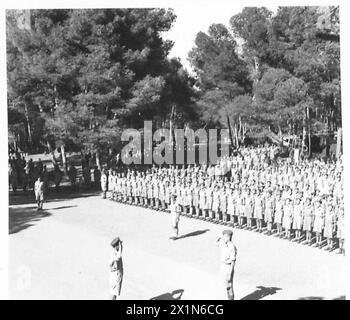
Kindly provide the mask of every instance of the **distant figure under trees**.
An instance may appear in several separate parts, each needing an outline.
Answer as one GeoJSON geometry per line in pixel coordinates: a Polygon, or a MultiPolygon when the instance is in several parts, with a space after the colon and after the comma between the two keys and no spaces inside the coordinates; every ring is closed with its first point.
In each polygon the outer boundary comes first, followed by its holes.
{"type": "Polygon", "coordinates": [[[45,188],[44,183],[41,178],[40,175],[34,185],[34,190],[35,196],[37,203],[37,210],[43,210],[44,194],[45,188]]]}
{"type": "Polygon", "coordinates": [[[93,171],[94,177],[94,187],[97,189],[101,188],[100,187],[101,176],[101,172],[96,165],[94,168],[94,173],[93,171]]]}
{"type": "Polygon", "coordinates": [[[76,186],[77,171],[74,165],[72,164],[70,164],[68,171],[68,176],[72,187],[75,188],[76,186]]]}
{"type": "Polygon", "coordinates": [[[60,169],[58,165],[55,165],[53,172],[53,176],[55,187],[56,192],[59,192],[59,187],[63,176],[63,172],[60,169]]]}

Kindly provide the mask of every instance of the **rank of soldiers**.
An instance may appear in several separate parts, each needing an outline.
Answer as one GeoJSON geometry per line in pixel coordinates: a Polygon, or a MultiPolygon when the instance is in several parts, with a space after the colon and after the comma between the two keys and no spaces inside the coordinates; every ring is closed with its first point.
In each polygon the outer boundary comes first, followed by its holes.
{"type": "Polygon", "coordinates": [[[339,253],[344,253],[344,234],[345,230],[344,217],[343,173],[342,160],[327,162],[319,160],[304,160],[297,163],[282,159],[267,161],[272,158],[273,147],[261,147],[259,148],[242,148],[238,155],[221,159],[217,165],[191,165],[181,168],[177,166],[161,167],[153,167],[145,171],[141,171],[128,169],[122,172],[111,169],[102,173],[101,184],[105,196],[108,191],[111,199],[128,204],[141,206],[159,210],[168,211],[173,194],[180,206],[182,215],[255,231],[289,239],[293,241],[329,250],[339,247],[339,253]]]}

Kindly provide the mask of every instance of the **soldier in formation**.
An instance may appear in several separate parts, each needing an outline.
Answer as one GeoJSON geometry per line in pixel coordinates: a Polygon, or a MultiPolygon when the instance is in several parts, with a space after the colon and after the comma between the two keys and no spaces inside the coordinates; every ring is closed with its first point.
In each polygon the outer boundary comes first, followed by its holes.
{"type": "MultiPolygon", "coordinates": [[[[128,169],[122,172],[111,170],[108,190],[111,199],[126,203],[164,211],[170,211],[171,200],[175,195],[178,209],[181,215],[262,233],[329,250],[333,250],[337,245],[344,254],[344,223],[343,168],[342,159],[335,162],[326,162],[319,160],[302,160],[295,164],[285,160],[273,157],[276,148],[261,147],[259,148],[242,148],[237,155],[221,159],[217,165],[161,166],[142,171],[128,169]]],[[[106,186],[105,178],[101,177],[101,187],[106,186]]]]}

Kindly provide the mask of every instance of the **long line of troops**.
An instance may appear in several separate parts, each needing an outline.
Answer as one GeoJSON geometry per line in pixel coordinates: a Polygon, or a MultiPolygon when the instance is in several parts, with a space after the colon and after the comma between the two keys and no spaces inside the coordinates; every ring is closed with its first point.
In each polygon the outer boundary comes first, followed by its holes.
{"type": "Polygon", "coordinates": [[[196,218],[203,219],[232,226],[270,234],[328,250],[333,250],[337,245],[340,253],[345,253],[344,246],[345,221],[344,213],[343,174],[342,160],[330,162],[305,160],[294,163],[279,159],[271,163],[267,161],[269,149],[265,148],[243,148],[237,156],[222,159],[217,165],[196,165],[179,168],[174,166],[153,168],[145,171],[129,170],[120,173],[113,169],[103,172],[101,178],[101,188],[105,198],[108,191],[112,200],[161,210],[168,211],[170,205],[174,200],[181,207],[181,214],[196,218]]]}

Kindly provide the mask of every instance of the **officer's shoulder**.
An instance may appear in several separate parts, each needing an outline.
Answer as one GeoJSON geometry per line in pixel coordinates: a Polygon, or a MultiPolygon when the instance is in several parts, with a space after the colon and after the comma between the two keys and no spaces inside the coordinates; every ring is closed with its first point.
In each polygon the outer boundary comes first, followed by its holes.
{"type": "Polygon", "coordinates": [[[230,241],[229,244],[232,248],[236,249],[236,244],[232,241],[230,241]]]}

